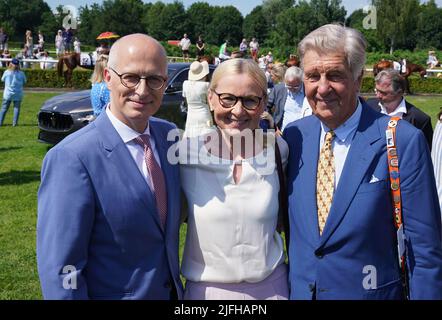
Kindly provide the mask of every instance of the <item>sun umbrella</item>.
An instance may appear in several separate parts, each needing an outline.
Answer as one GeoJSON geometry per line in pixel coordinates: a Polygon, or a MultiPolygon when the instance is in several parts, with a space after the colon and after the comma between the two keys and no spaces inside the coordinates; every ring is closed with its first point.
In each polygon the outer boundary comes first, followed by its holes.
{"type": "Polygon", "coordinates": [[[180,42],[180,40],[168,40],[168,44],[171,45],[173,45],[178,46],[178,45],[180,42]]]}
{"type": "Polygon", "coordinates": [[[113,32],[105,32],[103,33],[102,33],[95,39],[99,40],[110,39],[118,38],[121,37],[113,32]]]}

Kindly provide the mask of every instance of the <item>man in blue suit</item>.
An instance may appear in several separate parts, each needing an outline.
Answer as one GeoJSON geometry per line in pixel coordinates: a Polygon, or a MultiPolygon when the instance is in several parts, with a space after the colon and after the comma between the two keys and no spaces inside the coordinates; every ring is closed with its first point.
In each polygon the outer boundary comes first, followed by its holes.
{"type": "Polygon", "coordinates": [[[122,38],[115,43],[110,52],[108,66],[104,75],[111,93],[111,102],[93,123],[68,137],[48,152],[43,163],[41,184],[38,195],[37,253],[38,268],[44,299],[178,299],[182,298],[182,285],[180,281],[178,256],[180,209],[180,183],[178,166],[170,164],[167,158],[167,150],[175,141],[167,141],[167,135],[175,126],[165,121],[152,117],[160,107],[167,80],[167,60],[164,48],[154,39],[142,34],[132,34],[122,38]]]}
{"type": "MultiPolygon", "coordinates": [[[[393,219],[393,208],[387,159],[386,131],[390,118],[375,111],[358,98],[365,58],[365,40],[358,31],[338,25],[325,25],[315,30],[304,38],[298,48],[303,63],[305,94],[315,114],[295,122],[287,127],[284,134],[290,148],[288,171],[289,216],[291,236],[289,250],[291,299],[402,299],[404,295],[398,258],[396,229],[393,219]]],[[[409,288],[409,298],[414,299],[442,299],[442,260],[440,212],[429,151],[424,135],[420,131],[401,119],[396,128],[396,142],[402,201],[409,288]]]]}

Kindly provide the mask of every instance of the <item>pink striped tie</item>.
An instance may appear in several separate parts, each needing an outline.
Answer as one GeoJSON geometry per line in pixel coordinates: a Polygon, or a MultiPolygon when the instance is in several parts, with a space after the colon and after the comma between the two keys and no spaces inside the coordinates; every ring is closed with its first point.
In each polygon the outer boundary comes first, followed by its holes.
{"type": "Polygon", "coordinates": [[[167,196],[165,180],[163,172],[161,168],[158,164],[153,153],[152,149],[150,144],[149,135],[140,135],[134,139],[135,142],[144,148],[144,158],[151,180],[155,197],[160,220],[164,229],[166,221],[167,213],[167,196]]]}

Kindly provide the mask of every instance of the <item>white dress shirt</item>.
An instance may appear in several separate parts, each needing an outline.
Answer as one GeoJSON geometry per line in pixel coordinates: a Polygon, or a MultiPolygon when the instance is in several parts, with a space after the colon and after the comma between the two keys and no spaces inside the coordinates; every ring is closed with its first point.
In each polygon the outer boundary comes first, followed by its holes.
{"type": "MultiPolygon", "coordinates": [[[[108,104],[106,108],[106,113],[110,121],[117,132],[125,144],[128,149],[138,168],[152,191],[154,190],[152,182],[144,158],[144,148],[134,141],[133,140],[142,134],[134,130],[122,122],[113,115],[110,109],[108,104]]],[[[158,164],[161,168],[161,164],[158,153],[155,146],[155,141],[150,134],[150,128],[148,124],[143,134],[148,134],[149,136],[150,143],[153,153],[158,164]]]]}
{"type": "MultiPolygon", "coordinates": [[[[348,153],[353,139],[361,118],[362,108],[361,102],[358,99],[358,105],[355,111],[351,117],[343,124],[333,131],[337,134],[333,140],[332,146],[334,158],[335,170],[335,190],[337,188],[348,153]]],[[[320,149],[320,151],[325,141],[325,137],[326,133],[331,130],[322,122],[321,123],[320,149]]]]}
{"type": "Polygon", "coordinates": [[[287,97],[284,108],[282,125],[281,126],[281,131],[284,131],[285,127],[292,122],[312,114],[312,109],[309,104],[307,98],[305,97],[303,85],[297,93],[293,93],[287,89],[288,91],[287,97]]]}
{"type": "MultiPolygon", "coordinates": [[[[238,283],[243,281],[253,283],[261,281],[271,274],[284,261],[283,244],[282,239],[276,229],[279,205],[279,181],[275,163],[261,153],[252,158],[242,160],[242,174],[239,182],[235,184],[233,176],[234,161],[218,158],[209,153],[203,142],[190,143],[189,151],[191,158],[195,157],[201,161],[180,161],[181,184],[189,204],[188,226],[182,266],[182,273],[186,279],[196,282],[238,283]]],[[[288,157],[288,146],[282,139],[278,138],[282,160],[285,165],[288,157]]],[[[269,146],[267,155],[274,154],[274,149],[269,146]]]]}
{"type": "Polygon", "coordinates": [[[438,120],[433,134],[432,149],[432,153],[431,151],[433,163],[436,182],[441,210],[442,208],[442,122],[438,120]]]}
{"type": "Polygon", "coordinates": [[[401,101],[399,104],[393,112],[389,113],[380,101],[378,104],[381,108],[381,113],[382,113],[391,117],[399,117],[402,119],[404,114],[408,113],[407,112],[405,100],[403,97],[401,101]]]}

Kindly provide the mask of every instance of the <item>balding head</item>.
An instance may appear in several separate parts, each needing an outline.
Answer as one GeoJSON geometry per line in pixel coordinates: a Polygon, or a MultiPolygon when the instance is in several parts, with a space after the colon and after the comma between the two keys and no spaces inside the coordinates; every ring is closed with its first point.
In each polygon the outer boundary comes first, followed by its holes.
{"type": "Polygon", "coordinates": [[[166,66],[167,64],[167,56],[166,52],[164,48],[158,41],[153,38],[149,36],[144,34],[139,33],[137,34],[131,34],[123,37],[116,41],[111,48],[109,55],[108,65],[113,68],[117,68],[120,66],[118,65],[123,59],[121,58],[146,58],[148,59],[153,56],[164,59],[166,66]]]}
{"type": "Polygon", "coordinates": [[[142,34],[132,34],[119,39],[112,47],[109,56],[108,65],[104,72],[105,80],[110,91],[110,110],[119,120],[139,133],[143,133],[147,125],[149,117],[155,114],[161,106],[164,91],[166,87],[167,73],[167,58],[165,50],[159,42],[149,36],[142,34]],[[139,82],[134,85],[128,85],[128,81],[134,80],[139,82]],[[163,86],[158,88],[157,82],[163,82],[163,86]]]}

